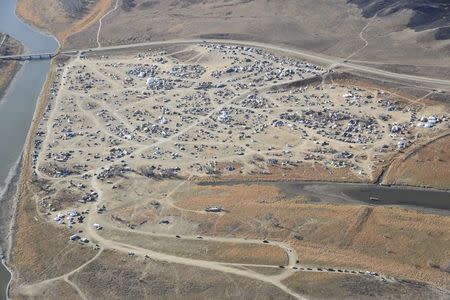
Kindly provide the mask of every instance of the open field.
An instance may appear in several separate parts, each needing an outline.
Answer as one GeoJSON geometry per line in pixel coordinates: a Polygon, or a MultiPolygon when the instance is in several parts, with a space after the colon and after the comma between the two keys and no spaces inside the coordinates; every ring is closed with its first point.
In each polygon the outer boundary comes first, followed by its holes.
{"type": "MultiPolygon", "coordinates": [[[[20,67],[20,63],[17,61],[4,61],[0,60],[0,100],[4,93],[10,82],[20,67]]],[[[21,54],[23,48],[21,44],[13,38],[7,35],[0,33],[0,55],[10,55],[21,54]]]]}
{"type": "MultiPolygon", "coordinates": [[[[302,289],[297,283],[298,274],[315,272],[346,273],[339,291],[344,298],[353,285],[367,285],[369,292],[357,290],[348,295],[374,297],[370,291],[379,286],[387,286],[385,293],[409,295],[410,291],[402,282],[401,278],[418,280],[448,290],[449,218],[400,208],[356,205],[316,204],[303,195],[290,195],[275,184],[253,185],[251,180],[325,179],[331,181],[374,182],[389,163],[410,149],[427,143],[449,131],[446,103],[396,93],[376,86],[343,79],[328,66],[311,63],[299,57],[256,47],[228,45],[217,43],[193,43],[150,47],[137,51],[80,53],[56,64],[47,88],[50,93],[30,137],[29,176],[19,203],[11,264],[17,270],[12,288],[13,296],[42,295],[53,286],[68,297],[75,292],[82,298],[116,297],[183,298],[213,297],[234,298],[289,298],[304,299],[322,292],[302,289]],[[211,186],[201,182],[239,180],[236,184],[211,186]]],[[[446,297],[446,290],[435,290],[436,295],[446,297]]]]}

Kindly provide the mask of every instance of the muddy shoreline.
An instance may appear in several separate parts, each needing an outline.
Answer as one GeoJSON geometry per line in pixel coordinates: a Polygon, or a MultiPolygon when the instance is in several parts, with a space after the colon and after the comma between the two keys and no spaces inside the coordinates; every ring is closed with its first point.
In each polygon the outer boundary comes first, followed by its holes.
{"type": "Polygon", "coordinates": [[[196,184],[202,186],[208,186],[249,185],[253,184],[262,185],[272,185],[278,187],[287,200],[300,196],[307,196],[307,203],[316,204],[342,204],[386,206],[396,206],[409,209],[417,210],[429,213],[443,215],[450,215],[450,202],[446,201],[450,196],[450,191],[430,188],[399,186],[387,186],[363,183],[341,182],[315,181],[309,181],[305,180],[297,181],[279,181],[271,180],[265,181],[248,179],[250,180],[237,180],[195,181],[196,184]]]}
{"type": "MultiPolygon", "coordinates": [[[[4,84],[0,84],[0,101],[2,101],[3,97],[6,93],[10,85],[14,80],[16,76],[20,70],[22,68],[23,64],[17,61],[5,61],[2,63],[6,64],[13,64],[13,69],[11,70],[7,70],[5,74],[1,67],[0,70],[3,74],[2,75],[5,79],[3,83],[4,84]]],[[[9,45],[14,48],[13,54],[19,55],[24,53],[24,49],[25,49],[24,45],[19,41],[16,40],[9,35],[6,37],[7,41],[4,42],[6,43],[10,42],[8,40],[12,38],[12,45],[9,45]]]]}
{"type": "Polygon", "coordinates": [[[352,181],[326,180],[322,181],[318,180],[298,179],[289,179],[283,178],[279,180],[259,178],[252,179],[252,178],[245,179],[225,178],[215,178],[211,177],[207,178],[194,178],[190,180],[200,185],[208,185],[212,183],[232,183],[236,184],[240,183],[244,184],[248,182],[253,183],[291,183],[296,182],[300,183],[323,184],[337,184],[360,185],[364,185],[386,187],[390,187],[400,189],[414,189],[424,191],[435,191],[446,192],[450,193],[450,189],[442,188],[438,188],[430,186],[420,185],[396,184],[387,184],[382,182],[360,181],[352,181]]]}
{"type": "MultiPolygon", "coordinates": [[[[8,262],[11,252],[13,234],[12,227],[13,226],[17,202],[17,189],[20,176],[20,170],[22,165],[20,160],[15,174],[8,186],[8,188],[4,196],[0,200],[0,204],[1,208],[0,213],[0,252],[1,264],[0,268],[5,268],[2,273],[9,273],[6,286],[1,286],[0,289],[6,291],[6,295],[2,293],[0,295],[0,299],[8,299],[2,297],[8,295],[9,286],[14,275],[13,271],[8,264],[8,262]]],[[[1,273],[1,277],[6,277],[7,276],[1,273]]],[[[5,278],[1,279],[5,282],[5,278]]]]}
{"type": "Polygon", "coordinates": [[[16,76],[22,67],[22,64],[17,62],[16,62],[13,70],[7,74],[8,78],[5,85],[1,86],[0,87],[0,101],[2,100],[7,91],[9,86],[16,76]]]}

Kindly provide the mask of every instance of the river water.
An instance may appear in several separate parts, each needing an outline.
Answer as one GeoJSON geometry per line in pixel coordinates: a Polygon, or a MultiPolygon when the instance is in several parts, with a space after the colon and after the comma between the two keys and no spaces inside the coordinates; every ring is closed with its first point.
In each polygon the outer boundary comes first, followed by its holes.
{"type": "MultiPolygon", "coordinates": [[[[45,80],[49,67],[49,61],[46,60],[26,62],[14,79],[4,96],[0,101],[0,209],[7,209],[1,206],[6,191],[12,179],[18,170],[18,165],[35,108],[37,98],[45,80]]],[[[57,41],[52,37],[39,32],[35,30],[20,20],[15,14],[16,0],[0,0],[0,31],[9,34],[24,45],[26,53],[54,52],[58,46],[57,41]]],[[[0,263],[0,300],[6,299],[6,286],[9,280],[10,276],[9,272],[0,263]]]]}
{"type": "Polygon", "coordinates": [[[380,186],[372,184],[364,184],[317,182],[293,181],[284,182],[244,181],[246,182],[234,181],[230,182],[224,181],[220,182],[200,182],[199,185],[220,186],[226,185],[230,186],[238,184],[272,186],[277,187],[284,196],[286,200],[302,197],[305,203],[320,204],[356,204],[361,205],[368,204],[373,205],[398,206],[430,213],[450,216],[450,192],[441,190],[427,189],[409,187],[393,186],[380,186]]]}

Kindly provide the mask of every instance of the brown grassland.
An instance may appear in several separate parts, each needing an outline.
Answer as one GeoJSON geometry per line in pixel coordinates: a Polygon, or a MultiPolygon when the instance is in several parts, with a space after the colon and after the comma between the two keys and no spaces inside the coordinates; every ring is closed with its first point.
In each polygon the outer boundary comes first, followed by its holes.
{"type": "Polygon", "coordinates": [[[104,251],[99,257],[80,272],[69,278],[83,290],[87,298],[97,299],[101,298],[162,299],[195,299],[218,298],[262,299],[291,299],[277,288],[262,282],[228,274],[223,274],[199,268],[151,260],[144,260],[137,258],[127,258],[113,251],[104,251]]]}
{"type": "Polygon", "coordinates": [[[428,287],[424,286],[405,283],[397,283],[390,285],[372,279],[368,277],[349,275],[322,273],[298,273],[284,281],[288,286],[298,292],[315,299],[379,299],[417,299],[439,299],[438,295],[428,287]]]}
{"type": "Polygon", "coordinates": [[[153,251],[166,253],[177,256],[199,259],[235,263],[262,264],[284,265],[287,264],[287,258],[285,252],[277,247],[269,245],[243,244],[214,242],[215,241],[181,240],[174,238],[152,236],[148,236],[138,233],[123,232],[116,230],[109,230],[101,234],[108,239],[133,245],[153,251]]]}
{"type": "Polygon", "coordinates": [[[74,34],[82,32],[86,28],[97,22],[111,6],[112,2],[111,0],[98,0],[88,6],[87,11],[79,14],[78,16],[69,16],[62,6],[61,1],[53,0],[46,1],[20,0],[17,5],[17,14],[27,22],[28,22],[39,28],[49,32],[55,36],[62,45],[68,37],[74,34]]]}
{"type": "Polygon", "coordinates": [[[369,269],[406,278],[436,283],[449,288],[448,274],[432,265],[444,266],[448,263],[450,234],[447,229],[450,225],[449,217],[421,213],[393,207],[375,207],[340,205],[319,205],[303,204],[301,199],[284,199],[274,187],[263,188],[259,185],[234,185],[216,187],[200,186],[192,186],[174,195],[178,207],[193,210],[201,210],[205,207],[215,205],[222,206],[230,212],[216,218],[187,212],[184,216],[209,225],[201,226],[205,230],[204,234],[229,235],[231,227],[234,235],[255,238],[265,237],[280,240],[289,241],[299,253],[302,263],[369,269]]]}
{"type": "Polygon", "coordinates": [[[450,150],[448,146],[450,143],[450,136],[447,134],[441,138],[434,140],[426,145],[409,152],[392,163],[384,179],[384,183],[389,184],[412,185],[448,189],[450,188],[450,168],[448,167],[450,162],[450,150]]]}

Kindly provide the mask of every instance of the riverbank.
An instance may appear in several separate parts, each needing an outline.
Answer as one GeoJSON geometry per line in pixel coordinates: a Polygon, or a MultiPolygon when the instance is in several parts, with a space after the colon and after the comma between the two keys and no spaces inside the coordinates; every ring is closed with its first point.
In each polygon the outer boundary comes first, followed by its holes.
{"type": "Polygon", "coordinates": [[[112,0],[99,0],[92,4],[86,4],[86,6],[78,7],[68,5],[64,5],[59,1],[51,0],[47,1],[25,0],[18,0],[16,12],[19,17],[25,22],[43,31],[48,32],[55,36],[62,46],[66,39],[73,34],[79,33],[97,22],[103,15],[112,5],[112,0]]]}
{"type": "Polygon", "coordinates": [[[450,160],[450,150],[448,146],[450,143],[450,131],[438,137],[423,145],[412,149],[399,158],[393,160],[387,169],[382,184],[395,185],[429,187],[446,190],[450,190],[450,169],[447,164],[450,160]]]}
{"type": "Polygon", "coordinates": [[[14,214],[16,210],[17,202],[17,186],[20,175],[21,164],[20,161],[17,165],[15,175],[12,179],[5,194],[0,198],[1,202],[0,219],[0,257],[1,261],[0,268],[0,291],[6,291],[6,293],[0,292],[0,300],[8,299],[7,294],[8,294],[9,286],[12,280],[14,272],[13,271],[8,264],[8,261],[10,256],[12,243],[11,244],[13,234],[12,229],[14,221],[14,214]]]}
{"type": "MultiPolygon", "coordinates": [[[[6,287],[9,283],[11,268],[10,261],[12,232],[11,228],[18,200],[16,196],[18,180],[21,172],[21,159],[26,139],[35,109],[36,100],[41,90],[48,71],[49,62],[44,60],[21,63],[14,61],[6,63],[14,63],[15,67],[13,72],[0,72],[0,76],[4,76],[5,82],[0,103],[0,151],[0,243],[8,269],[0,267],[0,299],[6,299],[6,287]]],[[[16,0],[6,0],[0,2],[0,30],[14,39],[15,51],[11,53],[31,53],[54,52],[58,47],[58,42],[52,37],[37,31],[20,20],[15,13],[16,7],[16,0]]]]}
{"type": "MultiPolygon", "coordinates": [[[[0,102],[3,97],[11,81],[19,70],[21,66],[20,62],[16,61],[4,61],[0,60],[0,102]]],[[[21,54],[25,51],[23,45],[12,37],[6,34],[0,33],[0,55],[14,55],[21,54]]]]}
{"type": "MultiPolygon", "coordinates": [[[[21,245],[16,248],[14,247],[16,243],[18,229],[25,218],[26,228],[33,222],[32,218],[37,216],[30,212],[35,212],[33,193],[29,190],[32,180],[31,155],[34,135],[35,135],[39,122],[44,112],[50,92],[51,85],[55,77],[55,69],[56,63],[52,60],[44,85],[38,97],[31,126],[28,132],[22,156],[21,170],[18,175],[17,186],[15,198],[14,216],[11,220],[10,233],[11,237],[9,250],[8,253],[8,265],[15,269],[17,267],[14,265],[20,262],[14,260],[14,253],[18,248],[21,251],[26,251],[26,245],[21,245]]],[[[12,278],[10,284],[14,284],[14,273],[12,273],[12,278]]],[[[10,291],[8,288],[8,294],[10,291]]]]}
{"type": "MultiPolygon", "coordinates": [[[[0,291],[7,291],[9,286],[12,272],[12,270],[9,270],[7,266],[6,265],[4,260],[1,260],[0,265],[0,291]]],[[[7,293],[0,293],[0,300],[8,300],[7,293]]]]}
{"type": "Polygon", "coordinates": [[[288,201],[303,196],[302,203],[309,204],[358,205],[385,206],[396,207],[433,214],[446,216],[450,216],[450,203],[447,201],[450,196],[449,190],[441,190],[429,188],[398,186],[381,186],[373,184],[361,183],[337,182],[313,181],[282,181],[240,180],[219,180],[212,181],[192,181],[200,186],[209,186],[213,187],[230,186],[273,186],[278,188],[282,192],[284,201],[288,201]]]}

